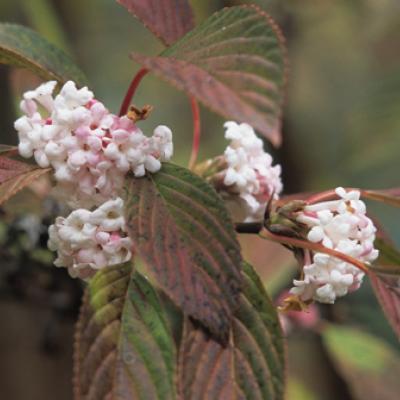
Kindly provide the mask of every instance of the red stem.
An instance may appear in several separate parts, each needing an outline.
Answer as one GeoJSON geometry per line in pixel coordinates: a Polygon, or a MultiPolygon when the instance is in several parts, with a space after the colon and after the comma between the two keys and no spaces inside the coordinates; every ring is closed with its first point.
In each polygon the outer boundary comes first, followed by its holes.
{"type": "Polygon", "coordinates": [[[190,99],[193,121],[193,135],[192,150],[188,167],[192,170],[197,160],[200,144],[201,129],[200,118],[200,111],[198,103],[195,98],[191,95],[190,99]]]}
{"type": "Polygon", "coordinates": [[[331,190],[330,190],[318,193],[313,195],[306,200],[306,203],[310,205],[313,204],[323,201],[327,201],[337,199],[338,197],[334,189],[333,189],[331,190]]]}
{"type": "Polygon", "coordinates": [[[290,245],[297,247],[311,250],[315,252],[321,252],[333,256],[346,262],[352,264],[364,272],[364,273],[369,274],[370,272],[369,268],[363,263],[347,255],[319,244],[310,242],[303,240],[285,236],[279,235],[274,234],[266,229],[264,229],[260,234],[261,237],[269,240],[283,244],[290,245]]]}
{"type": "Polygon", "coordinates": [[[127,91],[123,101],[120,109],[119,116],[123,116],[123,115],[127,114],[132,99],[135,93],[138,86],[145,75],[149,72],[146,68],[141,68],[134,77],[127,91]]]}
{"type": "MultiPolygon", "coordinates": [[[[323,192],[317,193],[306,200],[307,204],[314,204],[323,201],[327,201],[334,200],[339,198],[340,197],[336,194],[335,189],[331,189],[323,192]]],[[[366,191],[358,188],[349,187],[345,187],[347,188],[344,188],[346,192],[349,191],[355,190],[360,191],[362,197],[364,195],[366,191]]]]}
{"type": "MultiPolygon", "coordinates": [[[[396,200],[390,201],[390,196],[385,197],[385,195],[380,193],[376,193],[372,190],[365,190],[357,188],[345,188],[346,191],[355,190],[360,191],[362,197],[375,201],[381,202],[393,205],[398,207],[398,203],[396,200]]],[[[311,205],[323,201],[327,201],[337,199],[338,197],[333,189],[322,192],[314,194],[305,200],[307,204],[311,205]]],[[[394,196],[400,196],[400,191],[399,194],[395,193],[394,192],[394,196]]]]}

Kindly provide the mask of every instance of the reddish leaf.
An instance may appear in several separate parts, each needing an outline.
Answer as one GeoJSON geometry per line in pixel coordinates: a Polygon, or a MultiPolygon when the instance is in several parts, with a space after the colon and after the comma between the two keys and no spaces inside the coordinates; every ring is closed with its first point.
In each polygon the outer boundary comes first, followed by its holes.
{"type": "MultiPolygon", "coordinates": [[[[28,163],[16,160],[4,154],[0,156],[0,205],[6,201],[20,190],[22,189],[31,183],[36,179],[48,172],[51,169],[44,169],[28,163]]],[[[9,154],[14,150],[8,148],[7,153],[9,154]]]]}
{"type": "Polygon", "coordinates": [[[166,45],[171,45],[194,27],[194,20],[192,10],[188,0],[117,0],[117,2],[123,6],[132,14],[142,21],[142,23],[166,45]]]}
{"type": "Polygon", "coordinates": [[[183,168],[165,163],[161,171],[154,175],[139,179],[127,178],[126,217],[128,230],[137,251],[151,269],[164,290],[185,313],[202,322],[215,335],[225,343],[228,337],[231,315],[237,305],[241,279],[240,273],[241,263],[240,250],[232,224],[222,201],[213,188],[197,176],[183,168]]]}
{"type": "Polygon", "coordinates": [[[379,249],[380,254],[378,259],[371,268],[370,278],[372,286],[386,316],[397,336],[400,340],[400,252],[388,241],[380,238],[375,241],[375,246],[379,249]]]}
{"type": "Polygon", "coordinates": [[[143,66],[159,75],[196,98],[216,112],[226,117],[237,121],[249,123],[276,145],[281,141],[280,131],[285,73],[285,52],[282,35],[270,17],[258,8],[250,6],[238,6],[224,9],[216,13],[157,57],[149,57],[133,53],[132,58],[143,66]]]}
{"type": "Polygon", "coordinates": [[[381,305],[388,320],[399,339],[400,339],[400,287],[399,285],[400,275],[394,275],[379,273],[370,275],[370,280],[376,295],[381,305]]]}
{"type": "MultiPolygon", "coordinates": [[[[21,174],[31,170],[35,167],[30,164],[18,161],[9,157],[2,155],[4,156],[0,156],[0,184],[21,174]]],[[[10,150],[6,150],[7,152],[10,150]]]]}
{"type": "Polygon", "coordinates": [[[258,277],[249,265],[245,265],[243,273],[246,283],[240,299],[240,305],[234,317],[231,339],[227,346],[223,346],[208,335],[199,327],[196,328],[186,320],[180,351],[178,374],[178,385],[182,398],[190,400],[205,399],[216,399],[277,400],[283,398],[284,374],[284,354],[283,343],[277,315],[260,282],[258,277]]]}
{"type": "Polygon", "coordinates": [[[239,395],[239,389],[235,381],[234,372],[234,361],[233,356],[234,352],[231,346],[225,347],[208,335],[201,329],[195,329],[189,321],[187,321],[180,351],[180,355],[179,388],[182,398],[190,400],[213,399],[232,399],[245,398],[239,395]]]}

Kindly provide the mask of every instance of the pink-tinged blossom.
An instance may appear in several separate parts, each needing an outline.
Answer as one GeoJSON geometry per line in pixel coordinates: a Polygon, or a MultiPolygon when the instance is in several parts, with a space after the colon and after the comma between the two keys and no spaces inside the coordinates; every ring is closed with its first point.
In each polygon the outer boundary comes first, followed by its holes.
{"type": "MultiPolygon", "coordinates": [[[[335,250],[365,263],[372,263],[378,256],[378,251],[374,247],[376,229],[372,221],[366,215],[366,206],[360,199],[360,192],[356,190],[347,192],[339,186],[336,190],[338,200],[322,202],[306,206],[297,219],[309,228],[307,239],[312,242],[319,243],[328,248],[335,250]]],[[[303,279],[294,281],[295,286],[291,289],[291,293],[299,296],[303,301],[314,300],[324,303],[334,303],[337,297],[343,296],[350,292],[358,289],[362,282],[364,274],[361,270],[351,264],[326,254],[320,253],[315,253],[311,264],[303,266],[303,279]]]]}
{"type": "Polygon", "coordinates": [[[49,239],[48,246],[52,251],[57,251],[56,266],[68,268],[70,275],[74,277],[88,278],[97,270],[129,261],[132,256],[132,240],[126,235],[125,222],[123,215],[123,201],[120,197],[116,199],[108,201],[93,211],[82,209],[75,210],[66,218],[58,217],[53,225],[49,226],[49,239]]]}
{"type": "Polygon", "coordinates": [[[57,96],[53,97],[56,82],[51,81],[43,84],[36,89],[25,93],[21,106],[24,115],[14,123],[19,136],[19,151],[22,156],[28,158],[33,156],[40,167],[45,168],[51,166],[54,170],[54,175],[57,185],[54,192],[72,207],[91,208],[119,195],[122,189],[125,174],[131,170],[136,177],[143,177],[146,172],[155,173],[161,168],[161,162],[170,160],[173,151],[172,134],[169,128],[161,125],[156,128],[152,137],[147,137],[127,116],[119,117],[109,112],[103,104],[95,99],[93,93],[85,87],[78,89],[73,81],[67,81],[57,96]]]}
{"type": "Polygon", "coordinates": [[[223,172],[223,183],[229,193],[233,193],[239,196],[245,215],[244,219],[246,222],[253,221],[259,221],[263,219],[267,203],[271,198],[277,199],[283,188],[281,177],[281,169],[280,165],[272,166],[273,159],[270,154],[266,153],[263,148],[263,143],[261,139],[257,137],[252,127],[245,123],[239,124],[231,121],[225,123],[225,136],[230,142],[224,153],[224,157],[226,164],[226,168],[223,172]]]}

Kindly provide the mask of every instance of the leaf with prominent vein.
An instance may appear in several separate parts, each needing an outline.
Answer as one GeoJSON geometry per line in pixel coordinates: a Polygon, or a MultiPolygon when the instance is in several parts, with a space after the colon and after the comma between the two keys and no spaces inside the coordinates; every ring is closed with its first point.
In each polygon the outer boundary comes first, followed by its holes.
{"type": "Polygon", "coordinates": [[[5,151],[0,157],[0,205],[28,185],[41,176],[47,173],[50,169],[48,168],[44,169],[32,164],[15,159],[6,154],[12,154],[14,149],[10,148],[5,151]]]}
{"type": "Polygon", "coordinates": [[[218,113],[227,118],[242,122],[247,122],[278,146],[281,140],[280,130],[285,74],[285,52],[281,33],[270,17],[258,8],[249,6],[238,6],[221,10],[213,15],[156,58],[133,53],[132,58],[146,68],[166,79],[178,88],[187,92],[218,113]]]}
{"type": "Polygon", "coordinates": [[[97,273],[87,288],[76,332],[74,381],[75,385],[75,399],[79,400],[168,399],[176,399],[174,376],[176,357],[176,350],[165,311],[158,294],[149,282],[142,275],[133,271],[131,265],[126,264],[108,268],[97,273]]]}
{"type": "Polygon", "coordinates": [[[227,340],[231,316],[237,304],[241,280],[240,272],[241,264],[240,250],[232,224],[222,201],[213,188],[200,178],[184,168],[172,164],[164,163],[161,172],[138,179],[127,177],[127,192],[125,201],[127,228],[137,251],[147,264],[164,290],[185,313],[200,321],[223,341],[227,340]]]}
{"type": "Polygon", "coordinates": [[[26,27],[16,24],[0,23],[0,64],[5,64],[28,69],[39,75],[41,77],[48,80],[56,80],[61,83],[71,80],[82,86],[86,83],[86,79],[84,75],[68,55],[49,42],[37,33],[26,27]]]}
{"type": "Polygon", "coordinates": [[[268,296],[258,276],[249,264],[245,264],[243,272],[244,278],[244,286],[239,305],[233,323],[233,342],[235,350],[235,362],[236,380],[246,399],[283,399],[284,394],[285,358],[285,351],[283,338],[279,320],[276,310],[268,296]]]}
{"type": "Polygon", "coordinates": [[[193,400],[208,400],[229,399],[236,400],[244,397],[240,396],[239,389],[235,381],[234,370],[234,353],[230,344],[226,348],[200,328],[195,328],[190,321],[186,320],[180,351],[179,362],[178,388],[182,399],[193,400]]]}
{"type": "Polygon", "coordinates": [[[117,2],[127,9],[130,13],[134,15],[154,34],[167,46],[171,45],[194,27],[194,19],[192,10],[188,0],[117,0],[117,2]]]}
{"type": "Polygon", "coordinates": [[[36,167],[31,164],[24,162],[22,162],[7,156],[7,152],[8,154],[10,150],[6,150],[6,155],[0,155],[0,184],[21,174],[31,170],[36,167]]]}
{"type": "Polygon", "coordinates": [[[178,385],[182,398],[190,400],[201,399],[215,399],[278,400],[283,399],[284,391],[284,366],[285,362],[283,338],[276,310],[267,295],[258,277],[250,265],[245,264],[243,272],[244,282],[243,292],[240,297],[238,309],[234,315],[230,340],[228,345],[224,347],[199,327],[195,327],[187,320],[180,348],[178,375],[178,385]]]}
{"type": "Polygon", "coordinates": [[[375,241],[375,246],[380,252],[378,260],[376,260],[371,268],[371,272],[369,275],[370,280],[375,293],[388,320],[399,339],[400,339],[400,252],[387,240],[380,238],[375,241]]]}

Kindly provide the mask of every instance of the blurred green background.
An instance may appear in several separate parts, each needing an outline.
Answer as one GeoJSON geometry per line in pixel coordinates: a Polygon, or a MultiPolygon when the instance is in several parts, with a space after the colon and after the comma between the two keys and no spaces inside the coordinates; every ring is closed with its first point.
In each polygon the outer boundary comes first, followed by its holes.
{"type": "MultiPolygon", "coordinates": [[[[284,140],[282,148],[275,150],[266,145],[282,165],[286,193],[323,190],[341,185],[376,189],[400,186],[400,0],[273,0],[241,1],[191,0],[198,22],[222,7],[245,3],[255,3],[264,8],[277,20],[285,35],[289,52],[290,72],[284,116],[284,140]]],[[[398,358],[398,343],[384,319],[367,283],[363,289],[332,306],[319,308],[325,320],[342,324],[350,324],[377,337],[378,344],[354,331],[326,330],[329,334],[297,328],[289,336],[291,360],[289,400],[338,399],[394,399],[400,396],[399,386],[387,371],[391,370],[400,373],[398,358]],[[360,345],[360,355],[375,348],[375,357],[355,365],[339,349],[354,338],[360,345]],[[382,369],[368,370],[368,364],[381,365],[382,369]],[[360,390],[360,380],[368,390],[360,390]]],[[[117,112],[130,80],[139,68],[128,58],[131,50],[147,54],[158,54],[163,46],[136,20],[113,0],[0,0],[0,21],[17,22],[31,27],[71,54],[87,75],[97,98],[104,102],[112,111],[117,112]]],[[[11,399],[70,399],[72,325],[77,313],[61,317],[49,312],[46,302],[29,302],[10,296],[1,296],[6,299],[0,303],[5,327],[0,334],[0,397],[11,399]],[[56,350],[44,351],[38,344],[48,324],[56,324],[56,350]]],[[[150,119],[142,123],[143,130],[149,131],[162,122],[174,131],[175,162],[186,165],[190,152],[192,125],[190,108],[186,96],[150,74],[144,80],[135,97],[135,105],[153,104],[155,108],[150,119]]],[[[277,296],[295,274],[291,258],[274,246],[265,247],[265,243],[243,237],[244,252],[255,264],[271,293],[277,296]]],[[[38,82],[28,73],[0,67],[0,142],[16,144],[16,136],[12,127],[20,93],[38,82]]],[[[200,160],[220,154],[225,146],[222,127],[223,119],[202,108],[202,136],[200,160]]],[[[400,211],[370,203],[370,209],[381,221],[396,243],[400,245],[400,211]]]]}

